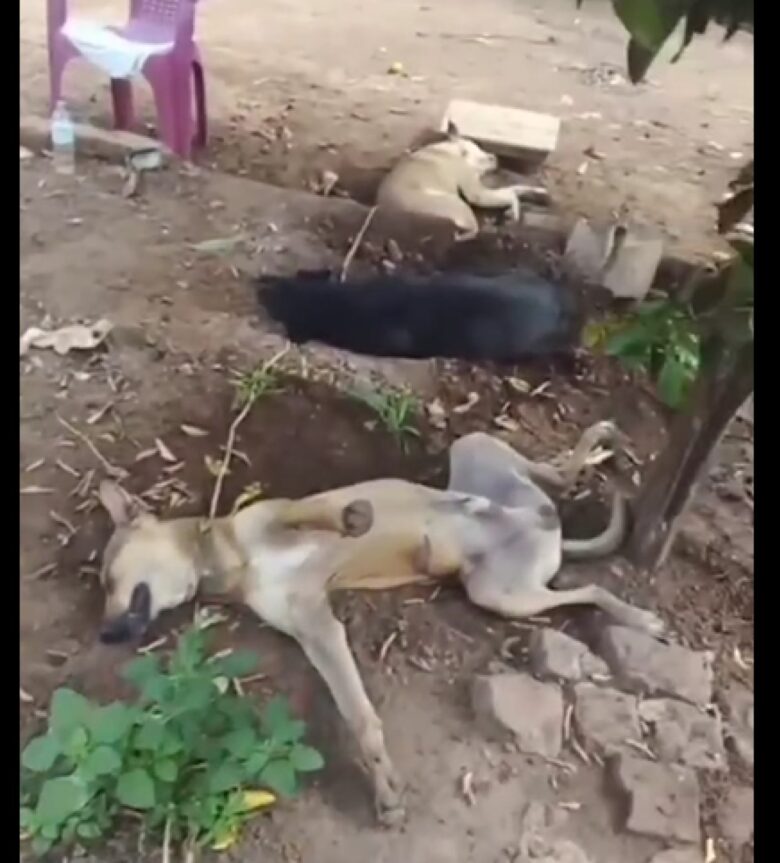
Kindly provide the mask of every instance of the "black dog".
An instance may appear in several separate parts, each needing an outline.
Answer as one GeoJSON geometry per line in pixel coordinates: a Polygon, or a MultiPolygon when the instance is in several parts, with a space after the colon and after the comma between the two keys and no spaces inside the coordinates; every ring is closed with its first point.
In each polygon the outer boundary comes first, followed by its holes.
{"type": "Polygon", "coordinates": [[[376,276],[341,284],[322,272],[300,272],[293,277],[261,276],[256,283],[258,298],[268,315],[285,329],[288,338],[295,343],[316,341],[361,354],[386,357],[429,358],[437,357],[481,361],[513,362],[523,359],[569,354],[579,341],[582,318],[571,290],[526,271],[516,271],[495,276],[443,274],[427,278],[396,276],[376,276]]]}

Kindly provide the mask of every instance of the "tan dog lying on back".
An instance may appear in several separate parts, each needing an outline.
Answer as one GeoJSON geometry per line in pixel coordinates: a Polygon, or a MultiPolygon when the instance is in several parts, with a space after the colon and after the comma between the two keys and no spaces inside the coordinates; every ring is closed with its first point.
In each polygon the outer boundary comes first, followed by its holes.
{"type": "Polygon", "coordinates": [[[343,627],[331,610],[327,594],[339,589],[382,589],[434,578],[459,577],[473,603],[508,618],[522,618],[565,605],[594,604],[620,622],[658,634],[664,625],[654,614],[630,606],[596,584],[555,592],[547,586],[560,568],[562,555],[583,559],[610,554],[621,544],[625,529],[625,505],[620,495],[615,495],[611,520],[604,533],[589,540],[564,540],[556,508],[541,486],[562,489],[570,485],[599,441],[616,433],[611,424],[599,424],[586,431],[564,469],[528,460],[500,440],[477,432],[453,443],[450,453],[450,482],[446,491],[393,479],[371,481],[293,501],[280,499],[255,502],[233,515],[211,521],[197,518],[160,519],[137,510],[129,496],[113,483],[103,483],[99,495],[116,528],[105,550],[101,577],[107,596],[101,640],[109,644],[139,638],[158,614],[192,599],[196,592],[243,603],[274,628],[296,639],[327,685],[342,716],[353,731],[373,783],[376,808],[382,823],[397,823],[403,816],[402,788],[385,746],[382,724],[365,691],[343,627]]]}
{"type": "Polygon", "coordinates": [[[496,189],[485,187],[483,177],[498,168],[496,157],[460,135],[456,127],[450,123],[447,140],[426,146],[403,157],[382,181],[377,192],[377,205],[382,208],[448,221],[455,227],[457,241],[470,240],[479,233],[479,224],[471,206],[507,211],[512,220],[518,220],[520,213],[520,197],[526,194],[539,194],[545,191],[529,186],[519,185],[496,189]]]}

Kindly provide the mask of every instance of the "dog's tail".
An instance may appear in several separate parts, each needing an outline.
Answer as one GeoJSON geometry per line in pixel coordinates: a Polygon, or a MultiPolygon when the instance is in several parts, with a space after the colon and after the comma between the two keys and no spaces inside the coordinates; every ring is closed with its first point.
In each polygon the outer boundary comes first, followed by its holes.
{"type": "Polygon", "coordinates": [[[627,501],[622,494],[616,492],[613,497],[611,513],[609,524],[603,532],[589,539],[562,539],[562,549],[564,557],[573,560],[591,560],[607,556],[617,551],[623,543],[627,533],[629,517],[627,501]]]}

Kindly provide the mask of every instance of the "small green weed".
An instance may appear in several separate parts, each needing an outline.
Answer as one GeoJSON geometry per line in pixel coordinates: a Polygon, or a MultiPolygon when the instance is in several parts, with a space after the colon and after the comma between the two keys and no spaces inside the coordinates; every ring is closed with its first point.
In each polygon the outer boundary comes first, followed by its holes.
{"type": "Polygon", "coordinates": [[[407,452],[409,437],[419,438],[420,432],[414,423],[420,411],[418,400],[408,392],[378,391],[353,392],[353,396],[367,406],[375,413],[383,427],[395,438],[403,451],[407,452]]]}
{"type": "Polygon", "coordinates": [[[289,798],[297,793],[300,774],[320,770],[324,762],[319,752],[303,742],[306,724],[292,717],[284,699],[274,698],[258,714],[247,701],[233,694],[229,681],[249,674],[255,666],[255,655],[241,652],[207,657],[204,631],[195,628],[182,635],[174,653],[165,663],[152,654],[132,661],[123,674],[140,693],[136,702],[100,705],[69,689],[58,689],[52,697],[47,733],[31,740],[22,753],[22,781],[21,830],[38,855],[56,847],[89,844],[114,833],[118,819],[128,810],[139,815],[146,830],[162,832],[170,842],[186,842],[189,849],[229,844],[253,809],[273,803],[274,794],[257,794],[258,787],[289,798]]]}
{"type": "Polygon", "coordinates": [[[701,360],[701,341],[695,318],[687,307],[670,299],[660,299],[644,303],[626,318],[608,320],[604,326],[589,329],[591,346],[601,346],[608,355],[618,357],[628,369],[646,371],[655,382],[661,399],[672,408],[679,408],[684,402],[699,371],[701,360]]]}

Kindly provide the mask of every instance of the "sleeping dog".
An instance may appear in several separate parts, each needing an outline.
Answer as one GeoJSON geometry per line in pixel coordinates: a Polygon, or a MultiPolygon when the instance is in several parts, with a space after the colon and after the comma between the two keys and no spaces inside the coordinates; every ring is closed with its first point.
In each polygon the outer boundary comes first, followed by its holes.
{"type": "Polygon", "coordinates": [[[103,483],[99,494],[116,527],[104,553],[101,577],[106,594],[106,612],[100,638],[109,644],[139,638],[158,614],[186,602],[198,592],[245,604],[272,627],[295,638],[326,683],[343,718],[352,729],[373,784],[377,812],[382,823],[395,824],[403,817],[402,787],[386,748],[382,725],[366,693],[342,625],[332,612],[327,595],[341,589],[384,589],[431,579],[458,578],[472,602],[506,618],[524,618],[561,606],[593,604],[622,624],[660,634],[663,624],[654,614],[628,605],[597,584],[556,592],[548,586],[560,567],[562,556],[584,559],[613,553],[622,542],[626,523],[625,502],[616,494],[609,525],[602,534],[587,541],[563,539],[558,513],[543,487],[561,490],[571,484],[597,444],[617,431],[605,422],[588,429],[563,469],[529,460],[499,440],[478,432],[460,439],[451,446],[449,487],[442,491],[395,479],[376,480],[318,494],[296,501],[280,499],[255,502],[234,514],[211,522],[196,518],[159,519],[136,509],[130,497],[113,483],[103,483]]]}
{"type": "Polygon", "coordinates": [[[300,272],[292,277],[261,275],[256,282],[258,301],[271,319],[283,327],[288,338],[297,344],[313,341],[372,356],[419,358],[448,358],[512,363],[523,359],[569,353],[578,344],[583,317],[571,289],[548,281],[529,271],[518,270],[495,276],[459,274],[442,274],[427,278],[395,275],[375,276],[343,283],[331,279],[327,272],[300,272]]]}
{"type": "Polygon", "coordinates": [[[520,198],[526,196],[546,196],[545,189],[523,185],[515,185],[502,188],[489,188],[484,183],[484,177],[498,168],[497,158],[460,134],[456,126],[449,123],[446,140],[430,144],[405,155],[381,182],[377,194],[377,205],[382,209],[443,220],[454,226],[456,242],[472,239],[479,233],[479,224],[472,207],[504,211],[515,221],[520,218],[520,198]]]}

